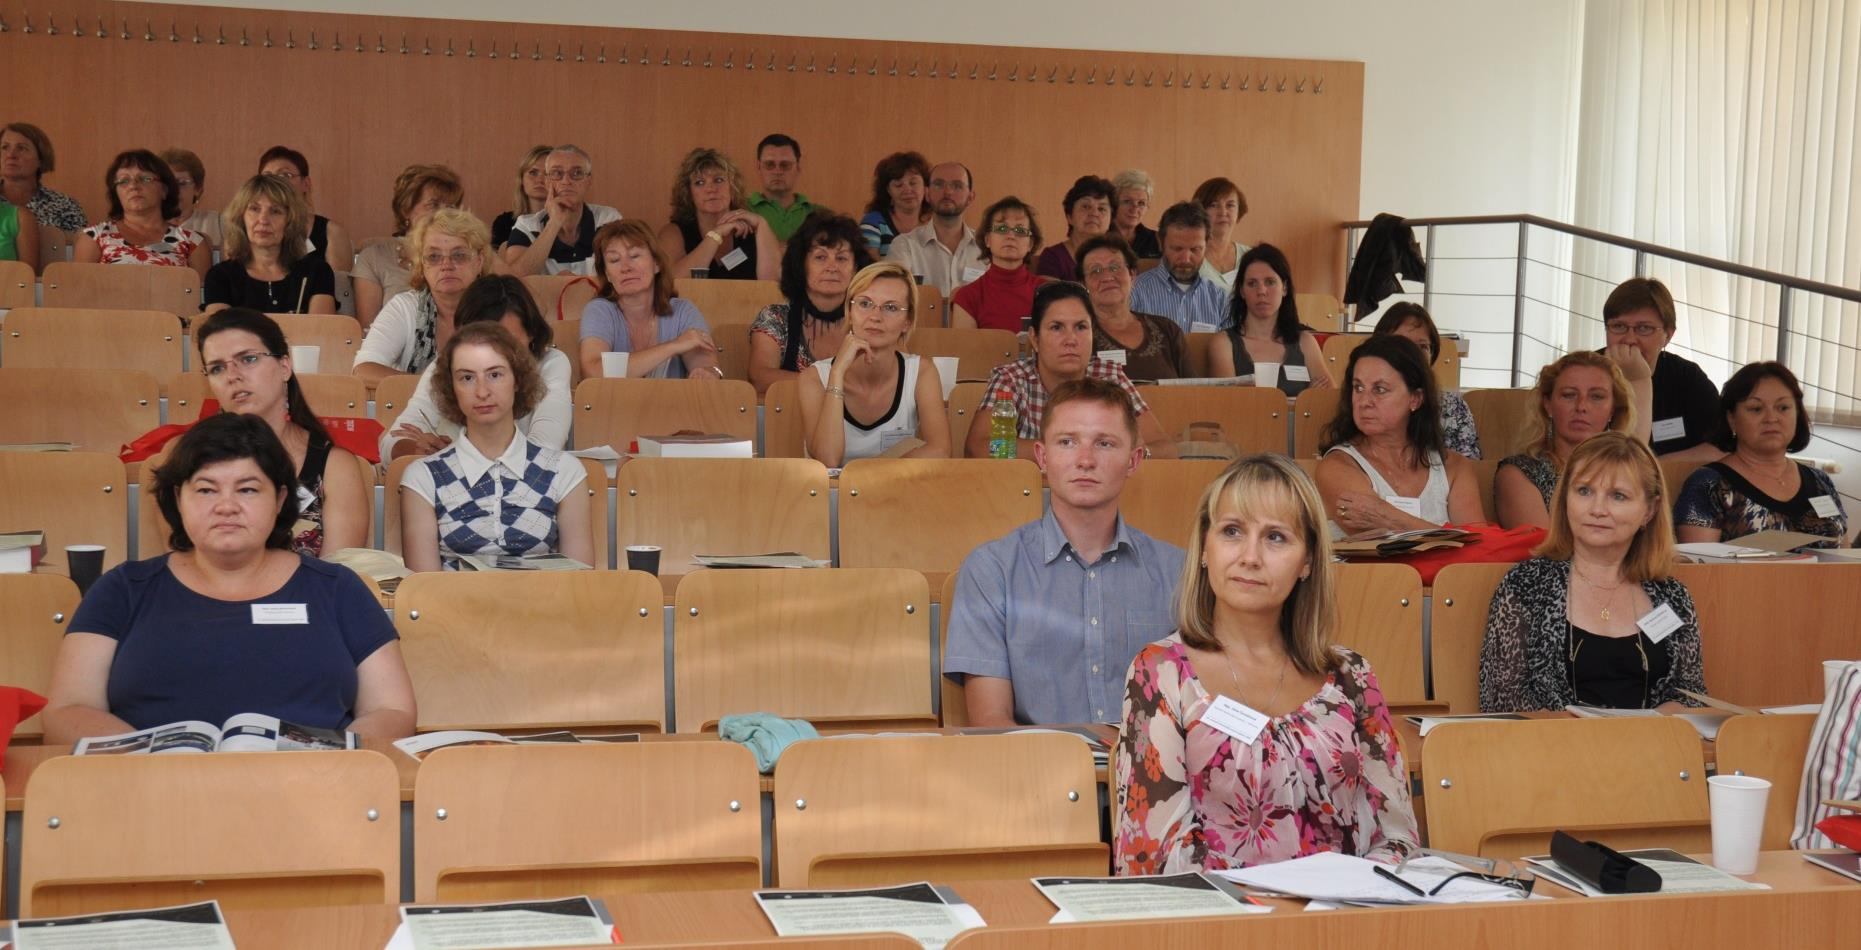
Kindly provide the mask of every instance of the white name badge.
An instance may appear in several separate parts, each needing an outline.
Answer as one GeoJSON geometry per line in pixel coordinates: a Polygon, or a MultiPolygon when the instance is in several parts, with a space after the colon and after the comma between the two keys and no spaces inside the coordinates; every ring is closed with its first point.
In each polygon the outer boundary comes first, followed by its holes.
{"type": "Polygon", "coordinates": [[[1811,498],[1810,503],[1816,515],[1823,518],[1833,518],[1840,515],[1840,511],[1834,500],[1829,495],[1820,495],[1811,498]]]}
{"type": "Polygon", "coordinates": [[[1652,429],[1652,439],[1657,442],[1685,438],[1686,434],[1685,421],[1682,416],[1654,421],[1652,429]]]}
{"type": "Polygon", "coordinates": [[[1636,622],[1639,627],[1652,643],[1658,644],[1673,632],[1682,626],[1682,622],[1668,604],[1661,604],[1636,622]]]}
{"type": "Polygon", "coordinates": [[[1200,322],[1192,322],[1190,328],[1190,333],[1209,333],[1218,332],[1219,328],[1216,324],[1200,322]]]}
{"type": "Polygon", "coordinates": [[[1304,382],[1309,383],[1311,378],[1308,366],[1294,364],[1282,364],[1281,372],[1285,379],[1295,382],[1304,382]]]}
{"type": "Polygon", "coordinates": [[[1385,501],[1400,511],[1413,517],[1422,518],[1421,498],[1390,495],[1392,496],[1383,496],[1385,501]]]}
{"type": "Polygon", "coordinates": [[[962,280],[963,283],[970,283],[982,277],[986,271],[986,267],[978,266],[970,266],[964,268],[962,280]]]}
{"type": "Polygon", "coordinates": [[[738,246],[717,260],[724,269],[733,269],[748,259],[748,255],[738,246]]]}
{"type": "Polygon", "coordinates": [[[1201,722],[1250,746],[1258,737],[1269,721],[1266,715],[1224,695],[1217,695],[1201,716],[1201,722]]]}
{"type": "Polygon", "coordinates": [[[1099,360],[1122,366],[1127,365],[1128,352],[1120,349],[1097,351],[1096,356],[1099,360]]]}
{"type": "Polygon", "coordinates": [[[308,623],[307,605],[300,604],[252,604],[252,623],[262,625],[302,625],[308,623]]]}

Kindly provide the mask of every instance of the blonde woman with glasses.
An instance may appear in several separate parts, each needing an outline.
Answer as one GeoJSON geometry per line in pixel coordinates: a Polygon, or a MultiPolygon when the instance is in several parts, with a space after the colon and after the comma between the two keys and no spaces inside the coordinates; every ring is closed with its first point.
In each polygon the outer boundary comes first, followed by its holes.
{"type": "Polygon", "coordinates": [[[902,452],[908,458],[948,458],[952,447],[939,372],[933,361],[900,351],[914,324],[916,289],[912,275],[903,265],[888,261],[863,267],[848,285],[847,333],[835,357],[812,364],[812,372],[801,372],[798,385],[808,455],[830,467],[840,467],[854,459],[897,454],[899,445],[914,440],[921,443],[902,452]]]}
{"type": "Polygon", "coordinates": [[[410,290],[391,299],[370,326],[354,361],[354,374],[372,386],[391,374],[419,374],[431,364],[452,334],[459,302],[468,286],[486,271],[491,255],[488,231],[484,223],[467,211],[444,208],[416,221],[404,241],[405,255],[415,264],[409,275],[410,290]]]}

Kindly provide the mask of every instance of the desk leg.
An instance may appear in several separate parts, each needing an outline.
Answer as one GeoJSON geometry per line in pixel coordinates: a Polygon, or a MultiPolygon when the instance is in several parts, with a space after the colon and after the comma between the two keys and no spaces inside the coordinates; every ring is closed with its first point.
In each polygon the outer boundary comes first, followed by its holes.
{"type": "Polygon", "coordinates": [[[401,882],[399,899],[401,903],[411,903],[414,899],[414,823],[413,802],[401,802],[400,815],[400,850],[401,882]]]}
{"type": "Polygon", "coordinates": [[[10,811],[5,815],[4,830],[4,865],[5,881],[4,894],[0,896],[0,902],[4,905],[0,910],[9,921],[19,917],[19,886],[21,867],[22,812],[10,811]]]}

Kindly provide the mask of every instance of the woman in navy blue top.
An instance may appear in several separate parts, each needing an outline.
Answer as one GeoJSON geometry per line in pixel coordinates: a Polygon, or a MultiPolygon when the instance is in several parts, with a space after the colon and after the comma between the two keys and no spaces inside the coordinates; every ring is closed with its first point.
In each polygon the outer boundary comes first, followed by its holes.
{"type": "Polygon", "coordinates": [[[54,664],[44,722],[47,742],[66,743],[192,719],[217,724],[240,712],[262,713],[295,723],[389,739],[413,733],[416,701],[392,626],[364,583],[351,570],[294,553],[289,546],[298,503],[290,458],[267,423],[253,415],[227,413],[204,419],[185,434],[156,473],[152,490],[171,532],[172,554],[117,566],[96,583],[78,607],[54,664]]]}

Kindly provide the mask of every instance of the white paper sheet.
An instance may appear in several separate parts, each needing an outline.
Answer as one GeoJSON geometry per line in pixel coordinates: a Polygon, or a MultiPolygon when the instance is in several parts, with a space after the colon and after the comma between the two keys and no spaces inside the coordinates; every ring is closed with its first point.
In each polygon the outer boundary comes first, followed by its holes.
{"type": "Polygon", "coordinates": [[[1033,882],[1038,890],[1060,909],[1060,915],[1071,921],[1099,921],[1167,917],[1193,917],[1267,912],[1270,908],[1245,903],[1199,874],[1187,873],[1172,875],[1140,876],[1120,878],[1034,878],[1033,882]]]}
{"type": "Polygon", "coordinates": [[[234,945],[216,901],[184,906],[22,921],[11,927],[12,950],[234,950],[234,945]]]}
{"type": "Polygon", "coordinates": [[[925,882],[894,887],[853,890],[772,890],[756,892],[756,901],[780,936],[886,932],[903,933],[931,950],[941,948],[962,931],[986,925],[974,908],[925,882]]]}

